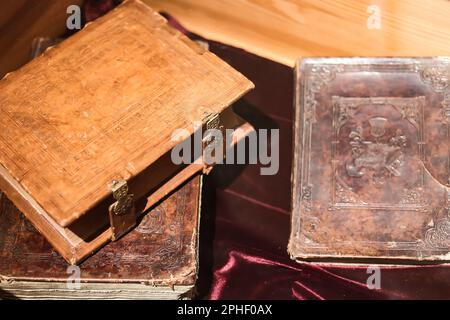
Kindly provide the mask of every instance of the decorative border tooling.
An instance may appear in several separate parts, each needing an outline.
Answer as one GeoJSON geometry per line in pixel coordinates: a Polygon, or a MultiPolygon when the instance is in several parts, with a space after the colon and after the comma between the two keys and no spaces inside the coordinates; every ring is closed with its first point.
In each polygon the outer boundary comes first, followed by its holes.
{"type": "Polygon", "coordinates": [[[438,92],[444,91],[450,87],[450,64],[446,64],[442,63],[442,64],[435,65],[435,64],[426,66],[420,70],[420,75],[423,82],[432,86],[433,89],[438,92]]]}
{"type": "MultiPolygon", "coordinates": [[[[302,162],[300,180],[301,192],[300,196],[301,202],[300,211],[312,211],[314,198],[313,191],[314,187],[310,180],[310,174],[312,125],[317,122],[316,111],[317,105],[316,94],[336,78],[338,72],[365,71],[407,73],[418,73],[423,82],[430,85],[436,92],[443,93],[442,110],[442,120],[448,127],[450,133],[450,61],[444,61],[436,66],[437,61],[433,60],[430,64],[423,62],[416,62],[393,64],[356,64],[352,65],[340,64],[326,64],[307,67],[302,71],[306,80],[302,85],[303,97],[301,108],[303,116],[301,128],[302,132],[302,162]]],[[[405,249],[424,249],[424,243],[430,250],[445,250],[450,248],[450,215],[442,219],[439,219],[434,227],[425,230],[425,241],[419,240],[415,242],[401,242],[405,249]]],[[[410,199],[414,202],[421,199],[414,192],[409,195],[405,192],[407,204],[410,199]]],[[[402,110],[403,116],[409,120],[414,119],[410,110],[406,108],[402,110]]],[[[388,243],[376,242],[385,250],[393,250],[388,243]]],[[[300,230],[300,219],[298,219],[296,228],[300,230]]],[[[450,153],[449,155],[449,178],[450,176],[450,153]]],[[[319,244],[312,243],[307,246],[314,246],[319,244]]],[[[316,222],[316,228],[320,222],[316,222]]]]}
{"type": "Polygon", "coordinates": [[[425,243],[430,247],[434,249],[446,249],[450,248],[450,222],[449,218],[445,218],[437,221],[436,226],[427,230],[425,236],[425,243]]]}
{"type": "MultiPolygon", "coordinates": [[[[336,65],[338,66],[322,66],[312,67],[308,79],[308,84],[305,88],[304,93],[305,100],[302,105],[304,110],[303,115],[303,121],[308,127],[307,134],[303,136],[303,146],[308,146],[309,151],[311,148],[311,144],[312,124],[316,122],[316,110],[317,102],[314,95],[317,93],[330,82],[334,80],[338,72],[344,71],[344,66],[336,65]]],[[[302,161],[303,167],[302,178],[306,179],[302,184],[301,192],[302,206],[303,210],[310,211],[312,207],[312,186],[309,182],[309,169],[310,159],[303,158],[302,161]]],[[[304,157],[309,157],[309,152],[303,152],[304,157]]]]}
{"type": "MultiPolygon", "coordinates": [[[[442,109],[441,114],[443,123],[446,125],[448,134],[450,131],[450,63],[444,63],[437,65],[431,65],[423,67],[420,71],[421,78],[423,82],[430,85],[435,92],[443,93],[442,109]]],[[[428,229],[425,234],[425,244],[434,249],[450,249],[450,193],[448,193],[446,206],[447,216],[442,219],[439,219],[434,226],[428,229]]],[[[448,158],[448,185],[450,185],[450,152],[448,158]]],[[[447,137],[450,141],[450,137],[449,133],[447,137]]]]}
{"type": "MultiPolygon", "coordinates": [[[[330,209],[355,209],[362,208],[366,209],[409,210],[425,210],[426,206],[425,201],[426,197],[422,194],[424,182],[425,168],[421,168],[420,178],[417,184],[403,191],[399,203],[369,203],[360,199],[358,195],[338,176],[338,168],[341,164],[336,158],[340,130],[349,120],[353,119],[357,111],[363,106],[371,105],[375,106],[388,105],[399,111],[403,118],[413,125],[417,132],[417,145],[418,155],[421,161],[425,160],[424,147],[423,112],[425,101],[424,96],[410,98],[388,97],[364,98],[353,98],[332,96],[333,108],[333,129],[334,135],[331,148],[332,170],[332,189],[330,209]]],[[[373,143],[362,138],[362,128],[354,128],[349,137],[352,150],[353,163],[347,163],[346,168],[349,175],[360,177],[364,174],[358,172],[355,162],[369,162],[369,166],[374,165],[380,169],[379,179],[386,177],[380,170],[384,170],[389,174],[400,175],[399,168],[403,163],[403,149],[407,139],[402,133],[398,133],[385,143],[373,143]],[[390,157],[390,162],[385,159],[390,157]]],[[[379,117],[370,119],[372,138],[379,138],[385,134],[384,127],[389,120],[379,117]]]]}
{"type": "MultiPolygon", "coordinates": [[[[443,123],[447,126],[447,139],[450,140],[450,62],[445,63],[443,62],[436,65],[425,65],[418,69],[421,78],[424,83],[430,85],[435,92],[439,93],[443,93],[443,100],[441,104],[442,108],[441,115],[443,123]]],[[[450,149],[449,152],[447,161],[448,165],[447,174],[448,179],[447,186],[450,186],[450,149]]]]}
{"type": "MultiPolygon", "coordinates": [[[[445,207],[439,211],[444,211],[444,217],[438,220],[433,226],[426,230],[425,237],[424,247],[440,250],[438,249],[450,249],[450,191],[447,189],[446,196],[446,200],[445,207]]],[[[439,214],[435,214],[436,217],[439,214]]]]}

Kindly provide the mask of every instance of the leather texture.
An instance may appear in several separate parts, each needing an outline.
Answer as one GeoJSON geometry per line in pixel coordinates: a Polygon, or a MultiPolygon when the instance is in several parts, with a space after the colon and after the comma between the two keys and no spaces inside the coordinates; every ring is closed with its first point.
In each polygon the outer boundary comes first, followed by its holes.
{"type": "Polygon", "coordinates": [[[328,58],[306,59],[299,63],[296,71],[297,75],[294,145],[292,224],[289,250],[293,258],[305,260],[348,261],[367,259],[397,263],[450,261],[450,166],[450,147],[449,143],[450,121],[450,59],[443,58],[328,58]]]}
{"type": "MultiPolygon", "coordinates": [[[[200,189],[200,177],[196,176],[143,217],[136,229],[132,231],[116,242],[110,243],[92,257],[80,265],[81,275],[81,281],[96,283],[106,282],[117,283],[121,282],[130,283],[144,283],[157,286],[188,285],[194,285],[197,275],[197,250],[199,201],[200,189]]],[[[66,282],[68,277],[67,269],[69,265],[35,229],[18,209],[0,192],[0,276],[2,280],[15,281],[55,281],[66,282]]]]}
{"type": "Polygon", "coordinates": [[[293,142],[293,132],[294,70],[288,67],[223,44],[209,42],[211,50],[254,82],[256,88],[243,99],[247,104],[246,113],[253,115],[251,122],[255,127],[280,128],[280,172],[275,176],[259,176],[259,167],[254,165],[235,168],[220,166],[207,178],[205,191],[208,201],[204,200],[201,242],[201,260],[198,287],[201,297],[208,299],[297,299],[302,300],[319,299],[450,299],[450,267],[446,265],[398,266],[379,265],[381,276],[381,289],[369,289],[366,282],[372,273],[368,273],[368,267],[378,265],[365,262],[361,266],[308,263],[299,264],[291,260],[286,251],[290,231],[291,169],[293,142]]]}

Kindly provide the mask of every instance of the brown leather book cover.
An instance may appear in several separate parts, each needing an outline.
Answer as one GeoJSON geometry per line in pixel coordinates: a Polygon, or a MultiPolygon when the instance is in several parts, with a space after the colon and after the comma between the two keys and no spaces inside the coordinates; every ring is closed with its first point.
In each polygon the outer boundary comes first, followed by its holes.
{"type": "Polygon", "coordinates": [[[294,162],[292,177],[293,191],[291,234],[289,252],[293,259],[316,261],[357,261],[361,260],[395,262],[441,262],[450,261],[450,58],[330,58],[304,59],[297,67],[294,162]]]}
{"type": "Polygon", "coordinates": [[[194,135],[196,121],[206,128],[234,128],[243,122],[231,113],[230,105],[254,86],[251,82],[213,54],[202,48],[168,25],[165,19],[139,0],[129,0],[66,40],[50,49],[19,70],[6,76],[0,83],[0,188],[15,204],[65,259],[71,263],[78,263],[112,240],[116,240],[134,227],[139,214],[149,208],[187,179],[205,168],[201,164],[175,165],[170,158],[170,151],[180,142],[171,138],[176,129],[184,129],[194,135]]]}
{"type": "Polygon", "coordinates": [[[0,298],[22,299],[176,299],[187,293],[194,285],[197,277],[198,243],[198,225],[201,189],[201,177],[196,176],[152,210],[140,222],[138,227],[117,242],[110,243],[96,255],[79,266],[80,285],[77,288],[76,267],[68,265],[52,248],[50,244],[40,235],[24,216],[4,195],[0,194],[0,298]]]}

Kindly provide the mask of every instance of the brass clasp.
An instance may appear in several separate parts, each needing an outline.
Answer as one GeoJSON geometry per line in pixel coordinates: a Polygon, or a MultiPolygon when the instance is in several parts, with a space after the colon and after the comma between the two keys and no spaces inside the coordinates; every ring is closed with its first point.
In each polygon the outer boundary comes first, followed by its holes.
{"type": "Polygon", "coordinates": [[[134,195],[129,193],[129,188],[127,182],[124,180],[114,180],[111,186],[112,193],[114,198],[117,201],[109,207],[109,216],[112,233],[112,240],[115,241],[121,237],[126,233],[135,227],[137,222],[137,218],[135,209],[134,204],[134,195]]]}

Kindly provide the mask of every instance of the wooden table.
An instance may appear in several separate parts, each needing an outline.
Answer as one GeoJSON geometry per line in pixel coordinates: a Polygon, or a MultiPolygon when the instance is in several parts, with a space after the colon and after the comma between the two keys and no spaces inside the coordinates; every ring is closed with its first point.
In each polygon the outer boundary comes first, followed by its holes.
{"type": "Polygon", "coordinates": [[[205,1],[191,0],[144,0],[155,8],[166,12],[178,19],[186,28],[206,38],[242,48],[264,57],[292,66],[298,57],[313,56],[409,56],[450,55],[450,1],[446,0],[277,0],[209,0],[205,1]],[[380,17],[380,28],[377,29],[376,16],[380,17]]]}

